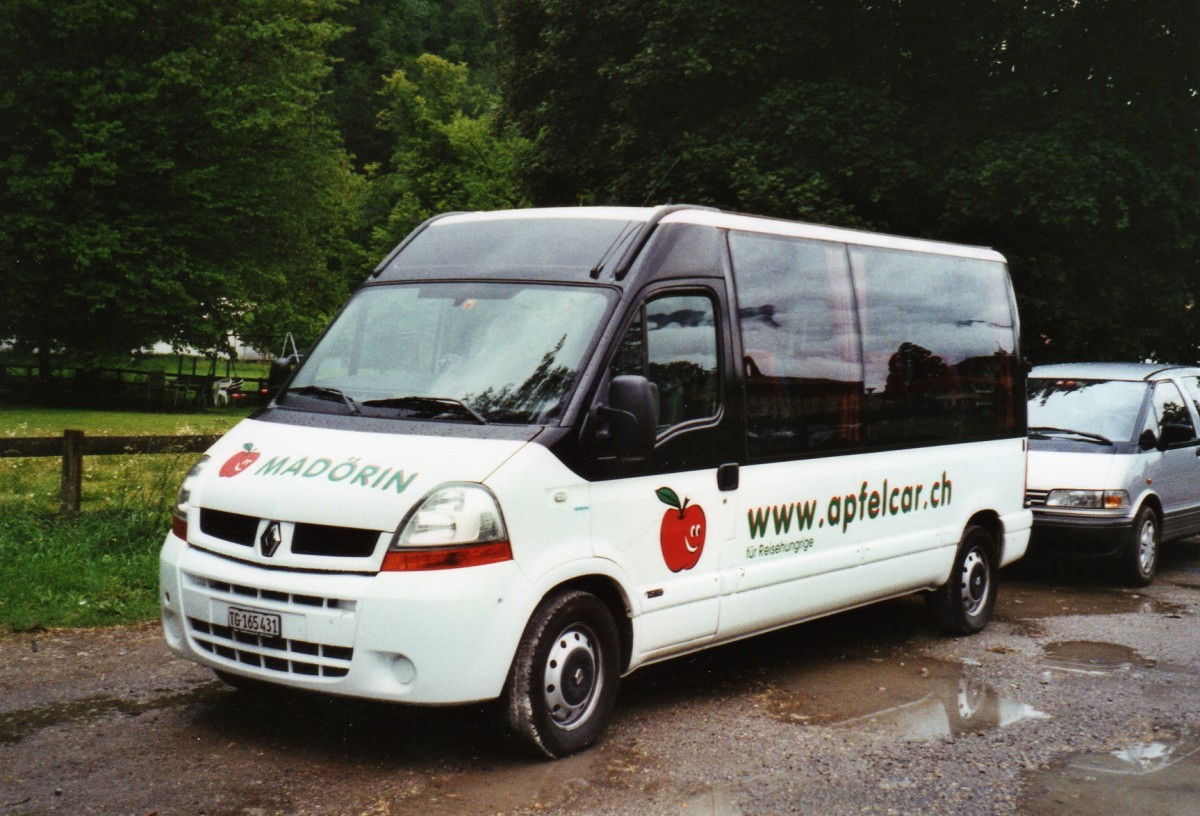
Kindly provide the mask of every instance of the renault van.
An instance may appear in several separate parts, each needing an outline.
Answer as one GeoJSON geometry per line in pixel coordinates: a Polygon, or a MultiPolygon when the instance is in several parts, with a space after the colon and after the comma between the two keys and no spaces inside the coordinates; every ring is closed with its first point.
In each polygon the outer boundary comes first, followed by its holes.
{"type": "Polygon", "coordinates": [[[660,208],[585,208],[449,214],[424,223],[381,262],[266,406],[219,440],[184,480],[161,556],[162,623],[169,647],[236,685],[273,684],[337,695],[427,705],[493,700],[512,729],[549,758],[576,752],[598,739],[622,677],[647,664],[884,599],[924,592],[935,623],[956,635],[978,632],[992,616],[1000,567],[1023,556],[1032,522],[1023,502],[1026,423],[1017,313],[1004,258],[992,250],[675,206],[660,208]]]}
{"type": "Polygon", "coordinates": [[[1050,554],[1105,558],[1116,562],[1128,583],[1137,587],[1151,583],[1156,573],[1162,541],[1200,533],[1200,386],[1200,369],[1156,364],[1078,363],[1034,367],[1028,378],[1030,441],[1027,501],[1034,514],[1033,547],[1050,554]]]}

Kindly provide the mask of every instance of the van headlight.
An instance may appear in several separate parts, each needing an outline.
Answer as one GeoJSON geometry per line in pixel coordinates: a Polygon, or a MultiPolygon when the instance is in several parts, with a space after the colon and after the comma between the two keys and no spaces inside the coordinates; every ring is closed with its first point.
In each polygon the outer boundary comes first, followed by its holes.
{"type": "Polygon", "coordinates": [[[1094,490],[1056,489],[1050,491],[1047,497],[1045,506],[1073,509],[1094,509],[1117,510],[1127,509],[1130,505],[1129,495],[1126,491],[1114,490],[1094,490]]]}
{"type": "Polygon", "coordinates": [[[187,541],[188,525],[187,518],[191,500],[191,493],[202,471],[211,457],[206,454],[197,461],[185,476],[177,493],[172,515],[172,531],[179,539],[187,541]]]}
{"type": "Polygon", "coordinates": [[[495,563],[513,559],[504,519],[494,495],[481,484],[452,483],[443,485],[431,492],[409,512],[394,535],[381,567],[381,571],[405,571],[447,569],[495,563]]]}

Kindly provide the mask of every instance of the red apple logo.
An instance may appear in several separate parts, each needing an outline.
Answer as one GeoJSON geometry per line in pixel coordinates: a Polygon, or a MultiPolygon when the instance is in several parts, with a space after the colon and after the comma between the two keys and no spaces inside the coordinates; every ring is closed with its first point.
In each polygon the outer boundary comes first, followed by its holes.
{"type": "Polygon", "coordinates": [[[667,486],[655,491],[659,500],[673,508],[664,513],[660,530],[660,543],[665,563],[673,573],[693,568],[701,557],[706,535],[706,520],[704,512],[699,505],[689,505],[687,498],[681,503],[676,493],[667,486]]]}
{"type": "Polygon", "coordinates": [[[248,468],[259,458],[260,452],[253,449],[252,443],[248,443],[243,446],[243,450],[235,454],[226,461],[219,471],[219,476],[228,478],[236,476],[248,468]]]}

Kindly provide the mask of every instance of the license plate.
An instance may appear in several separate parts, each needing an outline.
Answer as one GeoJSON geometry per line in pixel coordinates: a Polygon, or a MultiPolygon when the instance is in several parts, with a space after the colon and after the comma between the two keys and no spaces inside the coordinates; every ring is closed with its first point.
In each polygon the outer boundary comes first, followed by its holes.
{"type": "Polygon", "coordinates": [[[280,614],[276,614],[241,608],[232,607],[228,608],[228,624],[230,628],[245,633],[274,637],[279,637],[282,631],[280,614]]]}

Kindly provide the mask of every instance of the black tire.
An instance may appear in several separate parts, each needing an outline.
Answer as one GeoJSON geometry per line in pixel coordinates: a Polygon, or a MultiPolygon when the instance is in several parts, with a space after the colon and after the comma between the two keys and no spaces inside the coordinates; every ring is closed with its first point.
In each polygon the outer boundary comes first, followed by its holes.
{"type": "Polygon", "coordinates": [[[503,709],[507,724],[516,734],[547,757],[560,758],[587,748],[599,738],[615,699],[619,680],[618,633],[610,610],[598,597],[584,591],[570,590],[549,597],[534,611],[520,643],[504,690],[503,709]]]}
{"type": "Polygon", "coordinates": [[[982,631],[990,621],[996,600],[998,577],[995,561],[995,543],[991,534],[984,528],[972,525],[967,527],[964,531],[949,579],[946,584],[933,592],[928,598],[931,617],[936,626],[946,633],[956,635],[970,635],[982,631]]]}
{"type": "Polygon", "coordinates": [[[1154,579],[1157,571],[1161,546],[1161,533],[1157,515],[1151,507],[1143,506],[1138,514],[1125,546],[1120,556],[1120,566],[1123,579],[1128,585],[1137,587],[1149,585],[1154,579]]]}

